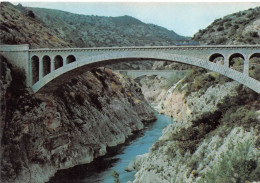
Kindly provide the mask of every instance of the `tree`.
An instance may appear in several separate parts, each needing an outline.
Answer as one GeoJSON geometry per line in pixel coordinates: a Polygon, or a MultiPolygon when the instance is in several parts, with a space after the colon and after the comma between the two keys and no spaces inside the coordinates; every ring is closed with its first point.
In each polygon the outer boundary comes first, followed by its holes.
{"type": "Polygon", "coordinates": [[[32,10],[29,10],[28,12],[28,16],[32,18],[35,18],[35,15],[32,10]]]}

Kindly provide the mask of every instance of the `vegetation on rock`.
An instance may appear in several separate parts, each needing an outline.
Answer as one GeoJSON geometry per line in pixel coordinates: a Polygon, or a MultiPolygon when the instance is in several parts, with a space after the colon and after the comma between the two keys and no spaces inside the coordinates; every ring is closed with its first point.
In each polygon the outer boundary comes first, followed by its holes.
{"type": "Polygon", "coordinates": [[[217,19],[206,28],[201,30],[193,36],[193,40],[200,41],[201,44],[217,45],[224,44],[228,45],[233,44],[239,45],[240,44],[260,44],[260,36],[259,38],[260,32],[257,28],[260,23],[260,7],[257,7],[253,9],[252,8],[225,16],[223,18],[217,19]]]}

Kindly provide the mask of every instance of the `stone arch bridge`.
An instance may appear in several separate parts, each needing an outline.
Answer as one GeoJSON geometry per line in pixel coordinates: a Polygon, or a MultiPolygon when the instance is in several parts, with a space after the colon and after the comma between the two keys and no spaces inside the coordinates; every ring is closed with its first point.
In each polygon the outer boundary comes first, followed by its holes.
{"type": "Polygon", "coordinates": [[[219,73],[239,82],[255,91],[255,92],[260,93],[260,82],[250,77],[249,76],[249,58],[260,55],[260,45],[233,46],[222,46],[218,45],[210,46],[179,46],[125,47],[84,48],[42,49],[29,49],[29,45],[0,45],[0,54],[6,57],[11,64],[17,69],[22,70],[26,76],[26,83],[28,87],[31,87],[34,92],[46,92],[51,91],[74,76],[84,72],[94,67],[104,66],[109,64],[126,61],[147,60],[161,60],[182,63],[196,66],[210,70],[219,73]],[[230,63],[233,57],[240,57],[244,60],[243,65],[243,71],[241,72],[235,70],[230,67],[230,63]],[[220,64],[212,61],[219,56],[223,57],[224,62],[220,64]]]}

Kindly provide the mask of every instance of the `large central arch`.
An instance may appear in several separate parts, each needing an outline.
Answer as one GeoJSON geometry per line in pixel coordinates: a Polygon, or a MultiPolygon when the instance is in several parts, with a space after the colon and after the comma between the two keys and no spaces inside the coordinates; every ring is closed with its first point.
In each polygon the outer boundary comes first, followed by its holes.
{"type": "Polygon", "coordinates": [[[260,94],[260,82],[252,78],[245,74],[232,69],[223,65],[218,64],[201,59],[189,56],[174,54],[169,53],[161,51],[139,51],[120,51],[108,53],[102,53],[104,54],[90,56],[83,59],[77,60],[54,71],[40,80],[32,86],[34,92],[40,92],[44,91],[45,92],[52,91],[60,85],[65,82],[77,75],[85,72],[89,70],[94,67],[104,66],[109,64],[127,61],[136,60],[160,60],[169,61],[187,64],[207,69],[212,71],[217,72],[239,82],[244,85],[250,88],[260,94]]]}

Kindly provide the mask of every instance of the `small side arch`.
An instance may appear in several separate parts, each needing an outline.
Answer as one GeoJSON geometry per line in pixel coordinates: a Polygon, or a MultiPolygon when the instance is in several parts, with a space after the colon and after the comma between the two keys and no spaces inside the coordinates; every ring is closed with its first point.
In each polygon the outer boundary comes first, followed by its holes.
{"type": "Polygon", "coordinates": [[[260,81],[260,53],[251,53],[253,54],[249,55],[249,76],[259,81],[260,81]]]}
{"type": "Polygon", "coordinates": [[[63,66],[63,59],[60,55],[56,55],[58,56],[55,56],[54,61],[54,66],[55,70],[63,66]]]}
{"type": "Polygon", "coordinates": [[[66,60],[66,64],[69,64],[76,61],[76,57],[74,55],[71,55],[67,56],[66,60]]]}
{"type": "Polygon", "coordinates": [[[38,80],[39,82],[39,57],[35,55],[33,57],[32,55],[31,61],[32,65],[31,69],[33,70],[31,70],[32,74],[32,84],[35,84],[38,80]]]}
{"type": "Polygon", "coordinates": [[[256,58],[260,58],[260,53],[254,53],[249,56],[249,60],[256,58]]]}
{"type": "Polygon", "coordinates": [[[212,62],[217,63],[223,65],[224,63],[224,56],[222,54],[218,53],[214,53],[209,56],[209,61],[212,62]]]}
{"type": "Polygon", "coordinates": [[[244,66],[245,56],[243,54],[239,53],[234,53],[230,55],[228,61],[229,59],[229,67],[231,67],[231,68],[240,72],[243,72],[244,68],[244,66]]]}
{"type": "Polygon", "coordinates": [[[43,76],[45,76],[51,72],[51,60],[49,56],[47,55],[45,55],[42,59],[43,65],[43,69],[42,67],[43,71],[42,69],[43,73],[43,76]]]}

